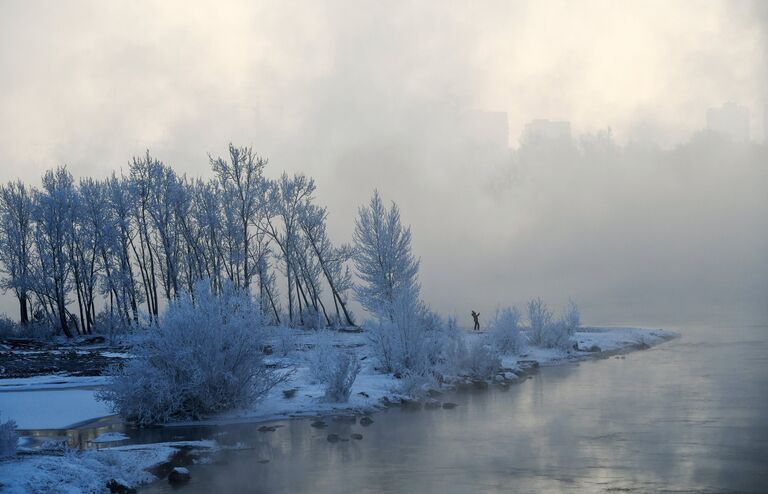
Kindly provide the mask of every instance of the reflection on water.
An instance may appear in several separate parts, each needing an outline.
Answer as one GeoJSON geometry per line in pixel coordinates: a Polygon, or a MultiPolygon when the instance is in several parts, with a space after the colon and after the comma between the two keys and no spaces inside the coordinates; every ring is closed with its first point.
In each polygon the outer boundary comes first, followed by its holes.
{"type": "MultiPolygon", "coordinates": [[[[768,480],[768,328],[742,328],[681,330],[684,337],[648,351],[615,358],[541,370],[534,378],[508,389],[460,393],[449,399],[460,404],[455,410],[389,411],[375,415],[372,426],[329,421],[328,429],[314,429],[308,420],[285,421],[275,432],[258,432],[256,425],[218,429],[220,439],[243,443],[244,450],[223,452],[214,464],[192,467],[193,481],[183,489],[185,493],[230,492],[311,493],[376,492],[494,493],[499,492],[680,492],[765,491],[768,480]],[[332,432],[347,440],[353,432],[363,434],[363,439],[330,443],[325,439],[332,432]]],[[[163,481],[145,489],[149,492],[172,492],[163,481]]]]}

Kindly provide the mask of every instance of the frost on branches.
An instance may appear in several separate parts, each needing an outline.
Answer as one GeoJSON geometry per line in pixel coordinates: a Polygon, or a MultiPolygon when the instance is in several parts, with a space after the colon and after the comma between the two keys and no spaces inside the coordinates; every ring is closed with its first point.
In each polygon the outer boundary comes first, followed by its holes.
{"type": "Polygon", "coordinates": [[[398,298],[418,296],[419,289],[418,278],[419,263],[413,256],[411,249],[411,229],[401,226],[399,208],[393,203],[387,211],[378,192],[375,190],[368,207],[361,207],[355,224],[354,241],[355,245],[354,262],[361,284],[355,287],[355,294],[359,302],[368,312],[381,318],[394,319],[395,305],[405,303],[398,298]]]}
{"type": "Polygon", "coordinates": [[[524,340],[519,330],[519,326],[521,315],[517,308],[513,307],[508,307],[503,309],[497,310],[495,318],[492,323],[489,335],[490,340],[496,349],[503,354],[519,354],[524,344],[524,340]]]}
{"type": "Polygon", "coordinates": [[[110,387],[99,396],[110,403],[118,414],[141,425],[163,423],[173,419],[196,419],[215,413],[251,405],[264,397],[269,390],[284,379],[279,373],[266,367],[263,361],[263,336],[262,316],[245,291],[224,283],[220,294],[213,294],[208,281],[199,281],[194,288],[194,298],[186,295],[171,303],[157,330],[150,331],[135,350],[136,357],[118,371],[110,387]]]}
{"type": "Polygon", "coordinates": [[[570,301],[563,316],[557,320],[553,320],[553,314],[540,297],[530,301],[527,308],[530,325],[530,344],[547,348],[553,348],[570,349],[573,345],[572,337],[580,326],[580,311],[574,302],[570,301]]]}
{"type": "Polygon", "coordinates": [[[316,339],[314,347],[308,357],[309,368],[313,379],[323,385],[325,389],[324,397],[326,401],[341,403],[348,401],[352,387],[361,369],[361,365],[353,352],[346,352],[334,347],[323,334],[316,339]]]}

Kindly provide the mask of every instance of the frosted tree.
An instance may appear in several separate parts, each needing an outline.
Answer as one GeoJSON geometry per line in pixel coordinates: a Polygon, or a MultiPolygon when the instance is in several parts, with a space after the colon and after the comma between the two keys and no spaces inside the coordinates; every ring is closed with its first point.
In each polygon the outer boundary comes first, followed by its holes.
{"type": "Polygon", "coordinates": [[[300,210],[299,221],[307,244],[316,258],[330,288],[336,311],[336,320],[341,321],[340,307],[343,312],[346,324],[351,325],[355,324],[347,307],[343,294],[351,285],[351,277],[348,270],[343,266],[351,257],[352,249],[348,246],[334,247],[327,234],[326,222],[327,209],[308,203],[300,210]]]}
{"type": "Polygon", "coordinates": [[[540,346],[546,346],[546,337],[548,329],[552,322],[553,314],[544,301],[539,296],[537,298],[530,300],[527,306],[528,317],[530,325],[531,333],[530,340],[532,344],[540,346]]]}
{"type": "Polygon", "coordinates": [[[237,285],[249,289],[252,272],[250,261],[251,228],[258,222],[258,214],[264,207],[265,181],[263,177],[263,170],[266,165],[267,161],[256,154],[248,147],[239,148],[230,143],[229,148],[229,159],[217,158],[210,158],[211,165],[218,178],[221,187],[228,201],[227,206],[236,218],[237,233],[235,240],[241,254],[236,273],[232,273],[231,277],[237,285]]]}
{"type": "Polygon", "coordinates": [[[128,306],[130,306],[133,320],[138,321],[138,305],[142,299],[147,300],[147,314],[156,315],[157,309],[153,306],[149,283],[140,252],[141,246],[137,247],[137,238],[140,234],[135,218],[132,214],[133,207],[133,198],[130,187],[130,182],[124,179],[119,179],[114,175],[105,183],[106,209],[106,223],[104,227],[101,256],[106,277],[106,292],[114,299],[124,321],[128,322],[128,306]],[[134,273],[137,265],[139,274],[143,282],[144,295],[140,296],[140,289],[134,273]],[[132,252],[138,262],[135,265],[132,261],[132,252]]]}
{"type": "Polygon", "coordinates": [[[95,320],[95,300],[97,293],[97,285],[100,265],[98,260],[104,246],[104,234],[108,225],[105,219],[109,216],[104,213],[108,210],[104,185],[90,178],[81,179],[78,192],[76,196],[76,213],[69,247],[74,276],[76,292],[81,323],[85,333],[90,333],[95,320]]]}
{"type": "Polygon", "coordinates": [[[179,183],[177,199],[174,204],[177,221],[177,227],[181,238],[182,261],[180,265],[180,277],[186,287],[186,292],[193,293],[195,283],[199,280],[207,277],[201,239],[203,233],[193,213],[195,208],[194,203],[195,196],[194,183],[185,178],[179,183]]]}
{"type": "Polygon", "coordinates": [[[23,325],[29,322],[29,309],[30,271],[33,253],[32,222],[32,199],[29,191],[21,181],[16,181],[0,187],[0,266],[6,275],[0,283],[0,288],[7,290],[12,290],[19,303],[20,321],[23,325]]]}
{"type": "Polygon", "coordinates": [[[222,280],[221,247],[219,243],[221,239],[221,210],[222,206],[219,197],[218,181],[205,182],[198,180],[195,184],[192,213],[199,229],[198,241],[200,254],[203,258],[206,275],[211,281],[214,292],[218,292],[221,286],[222,280]]]}
{"type": "Polygon", "coordinates": [[[402,226],[398,207],[393,202],[388,211],[384,206],[378,191],[375,190],[368,207],[361,207],[355,224],[354,241],[354,261],[357,273],[362,283],[354,289],[358,300],[369,313],[391,320],[395,318],[394,309],[396,301],[400,298],[402,293],[409,293],[408,298],[418,298],[419,284],[417,279],[419,264],[411,252],[411,228],[402,226]]]}
{"type": "Polygon", "coordinates": [[[150,166],[150,183],[149,206],[147,210],[152,221],[156,235],[156,251],[160,253],[161,262],[160,267],[161,278],[167,301],[179,295],[180,243],[181,238],[178,225],[177,203],[180,199],[181,190],[180,179],[171,168],[158,161],[154,161],[150,166]]]}
{"type": "MultiPolygon", "coordinates": [[[[156,320],[158,315],[158,291],[156,273],[156,264],[159,260],[153,245],[149,214],[151,169],[155,161],[147,150],[145,157],[134,157],[130,166],[130,172],[128,183],[133,206],[132,215],[136,224],[138,236],[138,248],[134,246],[141,274],[150,315],[156,320]]],[[[110,184],[114,194],[120,192],[115,188],[123,186],[122,181],[118,181],[113,178],[110,184]]]]}
{"type": "Polygon", "coordinates": [[[65,167],[60,167],[55,170],[46,172],[43,178],[43,189],[35,193],[35,204],[33,216],[35,220],[35,241],[40,261],[40,270],[36,278],[39,294],[49,306],[61,331],[69,337],[73,336],[69,322],[67,307],[67,294],[70,281],[71,265],[67,250],[68,236],[72,228],[75,200],[75,191],[72,176],[65,167]]]}
{"type": "Polygon", "coordinates": [[[269,194],[270,212],[265,217],[263,228],[266,234],[270,236],[277,246],[284,262],[287,285],[288,316],[290,325],[294,323],[294,300],[297,300],[299,320],[302,318],[301,286],[299,281],[300,269],[295,263],[296,252],[300,234],[299,213],[303,205],[310,201],[315,190],[314,180],[300,174],[290,177],[284,172],[279,179],[270,183],[269,194]],[[296,291],[296,298],[294,299],[294,290],[296,291]]]}

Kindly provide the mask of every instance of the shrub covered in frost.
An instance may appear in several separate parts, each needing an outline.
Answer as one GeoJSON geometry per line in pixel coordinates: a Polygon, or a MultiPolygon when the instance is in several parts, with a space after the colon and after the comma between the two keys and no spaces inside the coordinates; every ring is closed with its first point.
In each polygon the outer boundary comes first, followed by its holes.
{"type": "Polygon", "coordinates": [[[336,348],[325,338],[319,338],[309,355],[308,360],[310,372],[315,381],[321,383],[325,389],[325,399],[332,402],[346,402],[349,398],[352,386],[361,368],[360,364],[356,356],[350,352],[346,352],[336,348]]]}
{"type": "Polygon", "coordinates": [[[409,372],[400,379],[395,390],[400,395],[414,399],[420,399],[427,395],[429,390],[435,388],[435,379],[433,375],[428,373],[421,373],[409,372]]]}
{"type": "Polygon", "coordinates": [[[31,321],[23,325],[11,319],[4,315],[0,315],[0,337],[15,338],[19,337],[24,338],[29,338],[43,340],[50,340],[54,335],[55,331],[50,325],[43,321],[31,321]]]}
{"type": "Polygon", "coordinates": [[[519,329],[519,323],[522,316],[516,307],[508,308],[497,310],[489,332],[489,339],[497,351],[503,354],[519,354],[523,346],[523,339],[519,329]]]}
{"type": "Polygon", "coordinates": [[[17,337],[20,335],[21,329],[20,325],[6,316],[0,314],[0,337],[17,337]]]}
{"type": "Polygon", "coordinates": [[[266,367],[263,361],[263,331],[261,315],[246,293],[231,286],[225,286],[219,295],[212,294],[207,280],[195,285],[195,299],[185,296],[171,303],[157,328],[149,329],[145,338],[135,349],[135,357],[118,370],[110,386],[99,395],[101,399],[110,402],[114,410],[124,417],[141,425],[162,423],[172,419],[197,419],[210,414],[250,405],[262,398],[269,390],[284,379],[281,374],[266,367]]]}
{"type": "Polygon", "coordinates": [[[16,424],[14,420],[9,420],[2,422],[0,417],[0,458],[15,456],[17,448],[18,437],[16,431],[16,424]]]}
{"type": "Polygon", "coordinates": [[[546,347],[545,340],[547,328],[552,323],[552,313],[541,298],[537,298],[530,301],[527,306],[528,315],[530,326],[530,343],[537,346],[542,346],[546,347]]]}
{"type": "Polygon", "coordinates": [[[443,361],[438,368],[443,377],[449,379],[462,376],[474,379],[488,379],[493,377],[501,367],[501,361],[497,350],[483,338],[477,338],[468,344],[458,329],[456,332],[446,331],[443,343],[443,361]]]}
{"type": "Polygon", "coordinates": [[[108,309],[97,313],[93,331],[94,334],[98,334],[104,336],[107,341],[110,345],[124,344],[130,331],[130,326],[125,320],[116,313],[111,313],[108,309]]]}
{"type": "Polygon", "coordinates": [[[389,312],[393,318],[382,318],[368,331],[372,350],[385,371],[404,374],[414,373],[425,374],[441,360],[441,352],[442,326],[437,316],[420,302],[416,293],[405,289],[398,296],[389,312]]]}
{"type": "Polygon", "coordinates": [[[497,353],[491,348],[481,339],[477,339],[468,345],[467,350],[461,361],[461,367],[464,373],[474,379],[492,379],[501,367],[501,362],[497,353]]]}
{"type": "Polygon", "coordinates": [[[569,336],[573,336],[577,330],[581,327],[580,311],[577,305],[571,300],[570,300],[561,319],[569,335],[569,336]]]}
{"type": "Polygon", "coordinates": [[[573,345],[568,328],[562,319],[546,324],[542,334],[541,345],[546,348],[553,348],[570,349],[573,345]]]}
{"type": "Polygon", "coordinates": [[[271,338],[274,354],[285,357],[289,355],[295,348],[295,331],[293,328],[286,326],[274,326],[271,330],[271,338]]]}
{"type": "Polygon", "coordinates": [[[311,306],[303,309],[302,314],[303,326],[307,329],[311,329],[315,330],[323,328],[325,325],[324,317],[321,312],[311,306]]]}
{"type": "Polygon", "coordinates": [[[555,348],[570,349],[573,343],[571,338],[580,325],[580,314],[577,306],[571,301],[563,316],[558,321],[553,321],[553,317],[552,313],[541,299],[537,298],[529,302],[528,307],[528,313],[531,326],[531,343],[546,348],[555,348]]]}

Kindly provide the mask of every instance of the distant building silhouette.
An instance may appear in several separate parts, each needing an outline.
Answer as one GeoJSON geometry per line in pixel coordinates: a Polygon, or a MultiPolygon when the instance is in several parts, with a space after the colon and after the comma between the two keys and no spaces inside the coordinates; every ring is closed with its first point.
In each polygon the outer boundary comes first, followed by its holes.
{"type": "Polygon", "coordinates": [[[744,107],[738,105],[732,102],[728,102],[718,108],[711,108],[707,110],[707,129],[727,137],[737,142],[744,142],[749,140],[749,111],[744,107]]]}
{"type": "Polygon", "coordinates": [[[558,142],[569,142],[571,139],[571,126],[569,121],[556,121],[545,119],[536,119],[527,123],[524,130],[521,141],[529,143],[540,142],[540,141],[547,142],[555,141],[558,142]]]}

